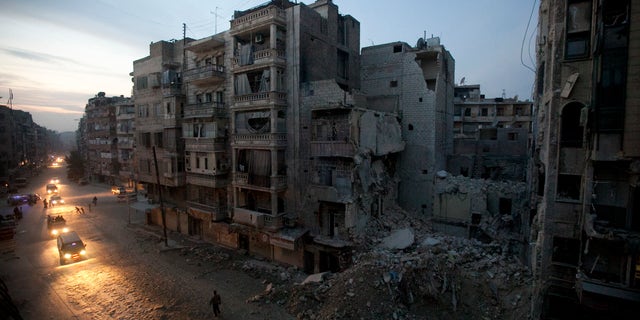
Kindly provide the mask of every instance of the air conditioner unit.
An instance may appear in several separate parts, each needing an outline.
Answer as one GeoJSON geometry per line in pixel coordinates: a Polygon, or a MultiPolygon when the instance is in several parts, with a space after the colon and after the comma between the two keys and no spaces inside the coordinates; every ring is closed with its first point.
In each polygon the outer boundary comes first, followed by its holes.
{"type": "Polygon", "coordinates": [[[264,38],[262,34],[256,34],[254,40],[254,42],[258,44],[262,44],[264,42],[264,38]]]}

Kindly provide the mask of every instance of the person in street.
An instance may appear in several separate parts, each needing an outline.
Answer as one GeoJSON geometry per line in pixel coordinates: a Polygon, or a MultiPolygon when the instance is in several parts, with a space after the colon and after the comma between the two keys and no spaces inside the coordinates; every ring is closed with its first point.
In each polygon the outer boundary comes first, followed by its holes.
{"type": "Polygon", "coordinates": [[[213,295],[209,302],[212,307],[213,311],[215,317],[219,317],[217,316],[220,315],[221,311],[220,312],[221,297],[217,292],[215,289],[213,292],[213,295]]]}
{"type": "Polygon", "coordinates": [[[97,200],[98,200],[96,196],[94,196],[93,199],[93,205],[96,206],[97,206],[97,200]]]}
{"type": "Polygon", "coordinates": [[[47,198],[43,199],[43,206],[46,210],[48,204],[46,199],[47,198]]]}

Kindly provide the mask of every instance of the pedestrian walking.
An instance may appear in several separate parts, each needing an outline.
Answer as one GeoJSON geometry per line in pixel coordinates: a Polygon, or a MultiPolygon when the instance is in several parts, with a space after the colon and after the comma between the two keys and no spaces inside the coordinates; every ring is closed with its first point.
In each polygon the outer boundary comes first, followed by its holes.
{"type": "Polygon", "coordinates": [[[213,295],[209,302],[212,307],[213,311],[215,317],[218,317],[220,315],[221,311],[220,312],[221,297],[217,292],[215,289],[213,292],[213,295]]]}
{"type": "Polygon", "coordinates": [[[96,206],[97,206],[97,200],[98,200],[96,196],[94,196],[93,199],[93,205],[96,206]]]}

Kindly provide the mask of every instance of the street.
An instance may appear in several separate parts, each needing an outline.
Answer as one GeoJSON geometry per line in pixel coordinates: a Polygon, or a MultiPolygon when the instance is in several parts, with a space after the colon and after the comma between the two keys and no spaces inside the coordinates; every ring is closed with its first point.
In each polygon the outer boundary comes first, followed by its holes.
{"type": "MultiPolygon", "coordinates": [[[[90,184],[82,186],[66,180],[66,167],[44,169],[40,175],[29,179],[29,184],[19,192],[46,195],[45,187],[51,177],[60,177],[59,193],[66,203],[45,209],[41,200],[35,205],[22,204],[23,219],[19,220],[16,232],[16,252],[0,254],[0,277],[6,284],[12,299],[24,319],[209,319],[214,317],[208,302],[214,289],[222,294],[222,319],[294,319],[279,304],[247,304],[246,299],[265,291],[265,279],[247,274],[239,268],[233,251],[213,247],[209,250],[227,259],[201,262],[184,256],[184,248],[211,246],[178,234],[170,234],[168,248],[160,238],[161,228],[144,226],[144,214],[129,208],[127,203],[117,201],[107,185],[90,184]],[[86,244],[87,259],[61,266],[55,238],[48,234],[46,215],[64,215],[70,230],[76,231],[86,244]],[[89,203],[95,195],[98,199],[97,205],[89,209],[89,203]],[[84,208],[85,214],[75,212],[75,206],[84,208]]],[[[3,201],[2,211],[14,210],[3,201]]]]}

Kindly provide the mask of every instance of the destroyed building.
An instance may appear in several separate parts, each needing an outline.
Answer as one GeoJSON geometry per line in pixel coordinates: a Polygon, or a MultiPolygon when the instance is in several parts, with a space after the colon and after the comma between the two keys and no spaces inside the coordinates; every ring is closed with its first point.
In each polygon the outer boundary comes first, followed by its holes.
{"type": "Polygon", "coordinates": [[[640,0],[576,0],[568,1],[544,0],[540,3],[537,48],[537,80],[535,93],[537,129],[532,177],[537,181],[532,198],[537,208],[532,226],[532,261],[537,290],[533,308],[535,318],[579,318],[636,319],[640,302],[640,184],[640,92],[636,89],[640,72],[640,30],[636,25],[640,20],[640,0]]]}
{"type": "Polygon", "coordinates": [[[406,143],[404,151],[400,155],[398,161],[398,204],[406,210],[422,213],[427,218],[433,211],[434,178],[437,171],[446,169],[447,155],[451,154],[453,146],[452,138],[454,79],[455,61],[436,36],[428,39],[419,38],[416,48],[401,42],[397,42],[362,48],[362,90],[367,96],[367,102],[371,109],[388,112],[397,112],[402,120],[402,136],[406,143]]]}

